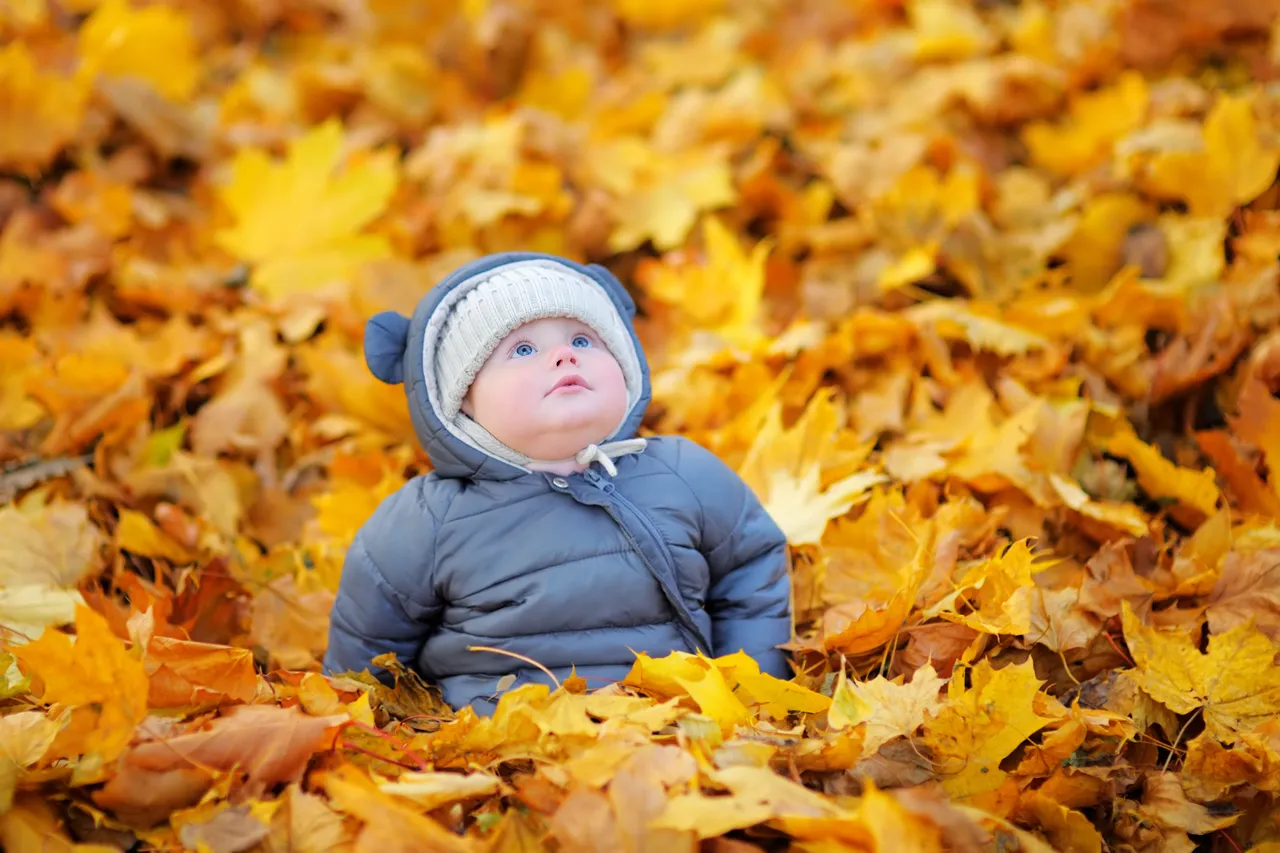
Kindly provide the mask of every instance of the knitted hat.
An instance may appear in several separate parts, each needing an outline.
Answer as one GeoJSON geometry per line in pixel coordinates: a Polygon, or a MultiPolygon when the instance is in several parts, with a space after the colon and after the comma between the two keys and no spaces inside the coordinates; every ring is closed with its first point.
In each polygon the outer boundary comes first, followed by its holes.
{"type": "Polygon", "coordinates": [[[473,379],[504,336],[527,322],[548,317],[567,317],[577,319],[595,331],[621,367],[627,391],[629,410],[640,397],[642,382],[640,364],[632,343],[629,328],[600,284],[567,266],[543,261],[522,261],[496,268],[454,304],[438,337],[433,361],[441,416],[446,422],[455,421],[473,379]]]}

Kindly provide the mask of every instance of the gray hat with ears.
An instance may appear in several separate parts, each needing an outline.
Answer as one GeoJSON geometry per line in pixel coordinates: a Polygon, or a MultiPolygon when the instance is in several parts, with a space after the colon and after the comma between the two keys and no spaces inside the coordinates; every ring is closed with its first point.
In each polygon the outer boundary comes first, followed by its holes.
{"type": "Polygon", "coordinates": [[[510,252],[481,258],[457,270],[422,298],[412,319],[387,310],[367,320],[364,339],[365,362],[375,377],[390,384],[405,383],[415,428],[437,469],[493,475],[497,472],[452,439],[492,459],[524,469],[535,461],[502,443],[460,409],[475,376],[504,336],[525,323],[547,317],[577,318],[595,332],[619,364],[627,390],[627,412],[608,438],[634,433],[650,396],[648,373],[640,343],[630,323],[636,308],[624,289],[606,269],[540,253],[510,252]]]}
{"type": "Polygon", "coordinates": [[[526,323],[543,318],[564,317],[577,319],[595,331],[620,365],[628,393],[628,410],[639,397],[641,384],[640,365],[630,344],[630,331],[607,294],[596,281],[562,265],[532,259],[498,267],[454,304],[440,333],[433,358],[441,417],[448,422],[458,417],[462,403],[477,373],[503,338],[526,323]]]}

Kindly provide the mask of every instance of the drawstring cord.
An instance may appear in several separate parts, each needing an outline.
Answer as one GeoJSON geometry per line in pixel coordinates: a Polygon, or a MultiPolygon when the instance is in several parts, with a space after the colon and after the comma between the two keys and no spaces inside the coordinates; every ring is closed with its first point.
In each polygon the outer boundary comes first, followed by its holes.
{"type": "Polygon", "coordinates": [[[575,461],[588,467],[594,462],[598,462],[607,472],[611,477],[616,475],[617,469],[613,459],[624,455],[643,452],[647,445],[647,440],[643,438],[634,438],[600,444],[591,444],[575,455],[575,461]]]}

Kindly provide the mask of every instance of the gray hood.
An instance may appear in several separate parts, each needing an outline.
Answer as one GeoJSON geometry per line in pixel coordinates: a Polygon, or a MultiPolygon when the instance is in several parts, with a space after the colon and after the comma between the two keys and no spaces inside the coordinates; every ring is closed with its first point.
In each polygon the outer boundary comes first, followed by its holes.
{"type": "Polygon", "coordinates": [[[433,366],[427,363],[424,356],[429,335],[433,341],[445,314],[455,301],[492,271],[506,264],[533,260],[558,263],[600,284],[627,325],[641,372],[641,393],[620,428],[606,440],[617,441],[634,437],[652,396],[648,363],[633,324],[636,305],[619,281],[605,268],[596,264],[584,265],[549,254],[529,252],[508,252],[488,255],[460,267],[431,289],[418,303],[411,319],[394,312],[383,312],[371,318],[366,325],[364,349],[367,366],[376,377],[389,384],[404,383],[410,415],[420,441],[439,477],[503,480],[524,476],[528,471],[488,453],[471,443],[462,433],[444,423],[433,401],[433,366]]]}

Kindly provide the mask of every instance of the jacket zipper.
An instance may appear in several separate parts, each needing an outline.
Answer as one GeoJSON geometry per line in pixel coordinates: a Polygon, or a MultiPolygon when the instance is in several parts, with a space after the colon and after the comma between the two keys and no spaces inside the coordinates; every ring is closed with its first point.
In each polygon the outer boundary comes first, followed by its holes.
{"type": "Polygon", "coordinates": [[[664,557],[669,574],[665,576],[653,566],[632,533],[614,507],[606,503],[605,509],[623,531],[631,546],[654,577],[675,611],[678,620],[694,641],[695,647],[701,645],[705,654],[712,655],[713,650],[708,640],[697,625],[678,589],[672,589],[668,580],[675,581],[676,575],[674,561],[660,533],[643,511],[617,490],[613,483],[607,481],[593,469],[588,468],[584,473],[585,478],[608,498],[626,506],[641,523],[664,557]]]}

